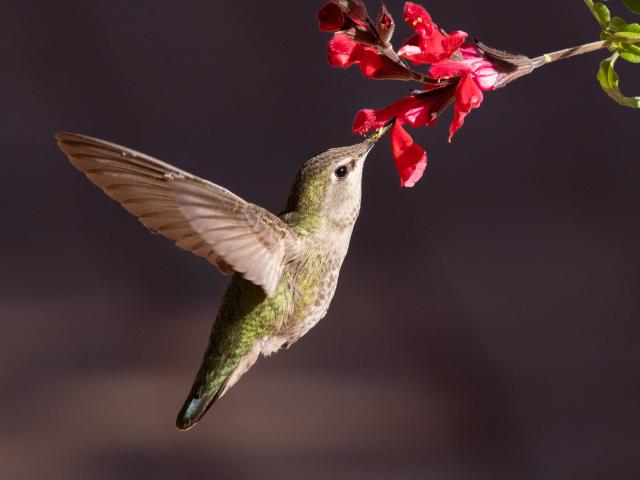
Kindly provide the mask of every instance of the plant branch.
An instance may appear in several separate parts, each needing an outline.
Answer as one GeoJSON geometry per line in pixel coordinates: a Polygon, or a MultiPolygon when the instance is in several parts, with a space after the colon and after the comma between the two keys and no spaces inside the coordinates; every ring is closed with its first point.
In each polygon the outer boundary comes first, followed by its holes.
{"type": "Polygon", "coordinates": [[[598,50],[608,47],[612,42],[608,40],[604,40],[590,43],[557,51],[545,54],[532,59],[533,64],[535,68],[539,67],[558,60],[564,59],[598,50]]]}
{"type": "MultiPolygon", "coordinates": [[[[598,41],[549,53],[540,56],[532,59],[532,62],[535,68],[545,65],[552,62],[595,51],[606,48],[616,42],[617,38],[611,38],[613,39],[598,41]]],[[[624,43],[635,44],[639,44],[640,40],[634,40],[624,39],[624,43]]]]}

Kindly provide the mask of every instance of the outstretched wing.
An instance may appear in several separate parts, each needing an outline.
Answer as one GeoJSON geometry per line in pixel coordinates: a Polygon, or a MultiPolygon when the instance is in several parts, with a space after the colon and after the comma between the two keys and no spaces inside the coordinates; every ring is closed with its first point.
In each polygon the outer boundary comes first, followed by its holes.
{"type": "Polygon", "coordinates": [[[91,181],[135,216],[148,228],[174,241],[177,246],[205,258],[227,274],[235,271],[262,288],[269,296],[274,293],[281,275],[287,253],[294,249],[298,235],[276,216],[262,208],[247,202],[225,189],[146,155],[105,141],[73,133],[60,133],[55,136],[59,146],[74,166],[85,174],[91,181]]]}

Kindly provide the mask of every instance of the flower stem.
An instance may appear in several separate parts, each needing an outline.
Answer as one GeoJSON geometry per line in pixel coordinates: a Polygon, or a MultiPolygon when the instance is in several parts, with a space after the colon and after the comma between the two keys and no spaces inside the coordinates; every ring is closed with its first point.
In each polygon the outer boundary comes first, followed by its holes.
{"type": "Polygon", "coordinates": [[[536,68],[558,60],[569,58],[578,55],[606,48],[610,45],[611,41],[607,40],[602,41],[598,41],[570,48],[548,53],[532,59],[533,66],[536,68]]]}

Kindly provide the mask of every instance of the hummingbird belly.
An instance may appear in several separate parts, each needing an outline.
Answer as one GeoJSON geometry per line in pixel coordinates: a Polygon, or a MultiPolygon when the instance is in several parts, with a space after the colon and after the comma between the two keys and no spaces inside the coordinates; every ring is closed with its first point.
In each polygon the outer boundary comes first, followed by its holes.
{"type": "Polygon", "coordinates": [[[290,314],[275,330],[272,335],[265,336],[261,349],[261,353],[266,356],[271,354],[283,347],[287,348],[303,336],[325,316],[335,293],[337,285],[339,271],[343,258],[334,258],[328,262],[326,256],[314,265],[305,265],[304,271],[299,274],[293,290],[293,308],[290,314]],[[320,265],[319,271],[325,272],[319,279],[310,272],[317,272],[320,265]]]}

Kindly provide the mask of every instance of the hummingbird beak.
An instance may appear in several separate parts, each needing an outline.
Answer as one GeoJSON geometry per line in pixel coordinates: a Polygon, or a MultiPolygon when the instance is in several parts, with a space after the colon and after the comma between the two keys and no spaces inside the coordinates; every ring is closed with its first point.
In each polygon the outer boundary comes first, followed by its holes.
{"type": "Polygon", "coordinates": [[[385,135],[388,130],[390,129],[393,124],[393,120],[377,130],[365,140],[365,149],[362,155],[362,158],[365,158],[381,137],[385,135]]]}

